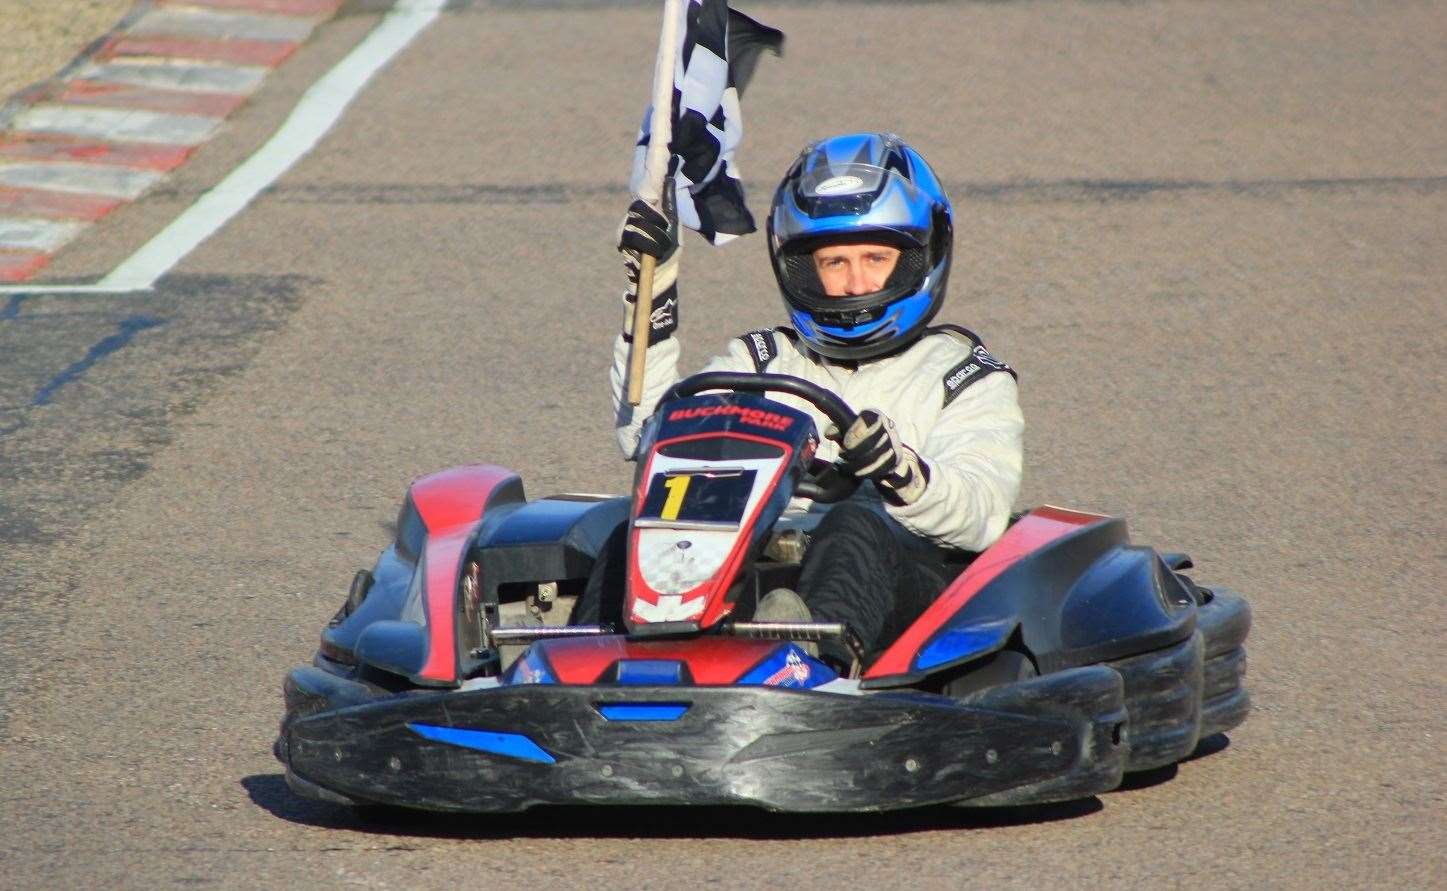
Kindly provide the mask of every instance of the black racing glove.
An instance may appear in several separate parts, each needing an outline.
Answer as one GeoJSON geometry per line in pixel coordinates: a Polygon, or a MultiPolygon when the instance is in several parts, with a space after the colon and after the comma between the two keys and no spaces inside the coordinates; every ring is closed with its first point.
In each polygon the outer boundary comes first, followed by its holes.
{"type": "Polygon", "coordinates": [[[623,253],[628,284],[625,295],[628,307],[623,328],[625,340],[631,341],[632,304],[636,301],[641,261],[644,255],[655,257],[651,316],[650,345],[666,339],[676,330],[678,320],[676,283],[680,256],[679,231],[673,189],[665,186],[662,212],[639,198],[631,203],[620,228],[618,250],[623,253]]]}
{"type": "Polygon", "coordinates": [[[897,505],[913,504],[922,495],[928,482],[927,466],[914,451],[900,442],[893,421],[877,410],[865,409],[859,413],[857,420],[841,434],[832,426],[825,434],[840,444],[839,463],[843,470],[857,477],[871,479],[883,498],[897,505]]]}

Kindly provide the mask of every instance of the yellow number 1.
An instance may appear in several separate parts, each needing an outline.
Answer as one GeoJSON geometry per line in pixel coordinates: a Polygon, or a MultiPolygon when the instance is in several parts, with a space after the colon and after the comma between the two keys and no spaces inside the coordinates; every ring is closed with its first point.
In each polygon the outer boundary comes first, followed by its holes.
{"type": "Polygon", "coordinates": [[[668,494],[660,512],[661,519],[668,520],[676,520],[683,503],[685,495],[691,479],[691,475],[681,475],[666,478],[663,483],[668,490],[668,494]]]}

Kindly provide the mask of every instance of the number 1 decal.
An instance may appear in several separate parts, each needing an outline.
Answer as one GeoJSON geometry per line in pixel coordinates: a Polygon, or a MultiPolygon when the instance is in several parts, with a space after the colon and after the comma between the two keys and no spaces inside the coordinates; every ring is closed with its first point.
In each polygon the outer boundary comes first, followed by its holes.
{"type": "Polygon", "coordinates": [[[664,520],[677,520],[684,500],[692,475],[679,475],[666,478],[663,483],[668,492],[665,502],[660,511],[659,517],[664,520]]]}

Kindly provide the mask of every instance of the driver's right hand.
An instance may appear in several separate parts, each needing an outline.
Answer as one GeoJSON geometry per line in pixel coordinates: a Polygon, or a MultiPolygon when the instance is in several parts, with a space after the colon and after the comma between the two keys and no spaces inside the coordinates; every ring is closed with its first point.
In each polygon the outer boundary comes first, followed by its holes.
{"type": "Polygon", "coordinates": [[[621,224],[618,239],[618,250],[623,253],[628,284],[626,297],[629,302],[636,300],[640,266],[643,256],[652,256],[657,263],[654,274],[653,296],[661,295],[676,282],[680,256],[679,229],[673,188],[665,187],[662,208],[656,208],[641,199],[634,200],[630,205],[621,224]]]}
{"type": "Polygon", "coordinates": [[[898,505],[912,504],[920,498],[929,480],[927,467],[912,449],[900,441],[893,420],[879,410],[867,408],[859,412],[857,419],[847,430],[841,431],[831,425],[824,435],[840,444],[838,466],[846,473],[872,480],[885,500],[898,505]]]}

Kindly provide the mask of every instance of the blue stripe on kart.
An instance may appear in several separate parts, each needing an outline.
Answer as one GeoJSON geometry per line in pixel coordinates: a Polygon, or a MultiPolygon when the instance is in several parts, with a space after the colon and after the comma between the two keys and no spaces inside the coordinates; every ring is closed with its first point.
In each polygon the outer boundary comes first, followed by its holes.
{"type": "Polygon", "coordinates": [[[1007,621],[995,621],[972,625],[948,627],[936,634],[919,653],[914,662],[914,670],[926,670],[943,664],[993,652],[1003,646],[1014,630],[1014,623],[1007,621]]]}
{"type": "Polygon", "coordinates": [[[446,727],[412,722],[408,722],[408,728],[425,739],[538,763],[550,764],[555,763],[556,759],[526,736],[519,734],[446,727]]]}
{"type": "Polygon", "coordinates": [[[622,704],[600,704],[596,706],[604,718],[611,721],[670,721],[677,720],[689,710],[690,704],[684,703],[626,703],[622,704]]]}

